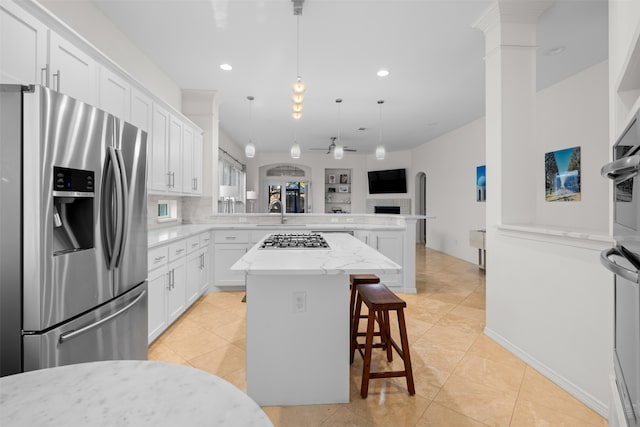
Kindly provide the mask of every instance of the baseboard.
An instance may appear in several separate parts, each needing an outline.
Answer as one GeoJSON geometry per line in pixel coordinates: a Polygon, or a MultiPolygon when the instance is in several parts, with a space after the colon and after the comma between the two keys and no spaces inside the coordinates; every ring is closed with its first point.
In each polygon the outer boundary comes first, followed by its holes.
{"type": "Polygon", "coordinates": [[[484,334],[509,351],[557,385],[587,406],[595,411],[606,419],[608,416],[609,409],[608,405],[595,398],[589,393],[584,390],[535,358],[497,333],[485,326],[484,334]]]}

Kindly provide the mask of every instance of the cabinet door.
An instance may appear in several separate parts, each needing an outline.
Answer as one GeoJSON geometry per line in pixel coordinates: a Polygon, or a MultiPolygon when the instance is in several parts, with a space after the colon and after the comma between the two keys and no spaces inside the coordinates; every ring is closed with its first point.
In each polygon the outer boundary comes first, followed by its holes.
{"type": "Polygon", "coordinates": [[[247,249],[246,244],[216,244],[214,254],[214,274],[215,276],[214,285],[219,287],[238,286],[245,286],[245,273],[242,271],[234,271],[230,270],[231,266],[246,253],[247,249]]]}
{"type": "Polygon", "coordinates": [[[204,156],[203,149],[203,134],[197,131],[194,137],[193,160],[192,173],[194,177],[195,183],[194,194],[202,195],[203,173],[203,160],[204,156]]]}
{"type": "Polygon", "coordinates": [[[178,118],[170,115],[169,128],[169,141],[168,170],[170,174],[171,183],[170,181],[169,191],[174,192],[183,192],[182,161],[182,144],[183,122],[178,118]]]}
{"type": "Polygon", "coordinates": [[[148,145],[148,191],[165,192],[168,190],[170,178],[168,174],[167,155],[169,140],[169,128],[170,116],[169,112],[154,103],[153,108],[153,117],[152,124],[153,128],[151,141],[148,145]]]}
{"type": "Polygon", "coordinates": [[[209,247],[206,247],[201,250],[202,261],[202,265],[200,283],[200,295],[207,293],[209,289],[210,277],[211,271],[210,267],[211,263],[209,247]]]}
{"type": "Polygon", "coordinates": [[[1,2],[0,7],[0,83],[15,84],[46,84],[47,78],[46,64],[47,60],[47,38],[48,30],[46,26],[12,2],[1,2]]]}
{"type": "Polygon", "coordinates": [[[131,105],[130,84],[118,75],[103,67],[100,69],[99,88],[99,100],[98,107],[126,121],[130,121],[130,109],[131,105]]]}
{"type": "Polygon", "coordinates": [[[189,306],[199,297],[203,264],[202,255],[201,251],[197,251],[197,252],[190,254],[187,260],[187,275],[186,290],[187,306],[189,306]]]}
{"type": "Polygon", "coordinates": [[[49,48],[51,80],[49,86],[54,89],[62,93],[89,104],[93,105],[97,105],[97,63],[90,57],[82,51],[51,30],[49,48]]]}
{"type": "MultiPolygon", "coordinates": [[[[373,247],[388,258],[402,266],[403,264],[403,238],[400,232],[386,231],[379,231],[375,232],[371,232],[372,244],[373,247]]],[[[402,273],[386,275],[380,276],[382,282],[391,287],[402,287],[402,273]]]]}
{"type": "Polygon", "coordinates": [[[363,242],[368,246],[372,246],[370,240],[370,232],[365,230],[355,230],[354,233],[354,237],[363,242]]]}
{"type": "Polygon", "coordinates": [[[183,167],[183,189],[185,193],[191,194],[195,192],[195,181],[193,171],[194,143],[194,130],[189,126],[185,124],[183,126],[183,141],[182,139],[183,148],[182,152],[183,158],[182,169],[183,167]]]}
{"type": "Polygon", "coordinates": [[[154,340],[167,328],[166,305],[166,297],[169,291],[168,287],[169,283],[168,278],[169,278],[167,268],[165,267],[157,269],[149,273],[148,280],[148,342],[150,343],[154,340]]]}
{"type": "Polygon", "coordinates": [[[169,265],[169,284],[171,289],[168,293],[168,323],[170,324],[174,322],[186,309],[186,258],[182,258],[170,264],[169,265]]]}
{"type": "Polygon", "coordinates": [[[132,87],[131,90],[130,117],[130,122],[135,126],[148,133],[147,140],[147,144],[150,145],[152,140],[151,129],[152,131],[153,104],[152,100],[146,95],[134,87],[132,87]]]}

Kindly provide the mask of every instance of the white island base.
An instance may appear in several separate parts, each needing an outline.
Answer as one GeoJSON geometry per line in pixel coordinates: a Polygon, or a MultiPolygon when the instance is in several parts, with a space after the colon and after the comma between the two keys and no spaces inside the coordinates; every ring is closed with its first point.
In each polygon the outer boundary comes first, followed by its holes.
{"type": "Polygon", "coordinates": [[[258,249],[260,242],[230,268],[246,273],[247,307],[246,355],[247,359],[247,394],[262,406],[349,403],[350,338],[349,291],[349,275],[365,273],[380,274],[393,274],[401,271],[401,266],[352,236],[344,233],[328,233],[323,235],[330,249],[258,249]]]}
{"type": "Polygon", "coordinates": [[[261,406],[345,403],[349,401],[349,275],[315,276],[304,275],[260,276],[247,275],[247,394],[261,406]]]}

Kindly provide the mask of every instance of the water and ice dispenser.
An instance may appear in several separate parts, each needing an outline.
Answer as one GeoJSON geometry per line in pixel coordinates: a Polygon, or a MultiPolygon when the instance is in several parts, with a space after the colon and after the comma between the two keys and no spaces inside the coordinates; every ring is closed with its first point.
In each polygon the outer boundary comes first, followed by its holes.
{"type": "Polygon", "coordinates": [[[53,186],[53,240],[54,256],[81,250],[94,248],[94,171],[58,167],[54,167],[53,186]]]}

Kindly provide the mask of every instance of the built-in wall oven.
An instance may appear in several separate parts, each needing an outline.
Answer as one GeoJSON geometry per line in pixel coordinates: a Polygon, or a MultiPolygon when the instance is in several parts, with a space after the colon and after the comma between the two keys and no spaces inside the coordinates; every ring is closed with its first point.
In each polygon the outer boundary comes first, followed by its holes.
{"type": "Polygon", "coordinates": [[[614,183],[614,209],[613,236],[616,244],[613,248],[603,251],[601,255],[602,264],[614,274],[615,327],[614,334],[614,367],[619,397],[623,407],[626,420],[629,427],[640,427],[640,174],[640,110],[631,121],[613,148],[614,161],[602,167],[602,175],[612,179],[614,183]]]}

